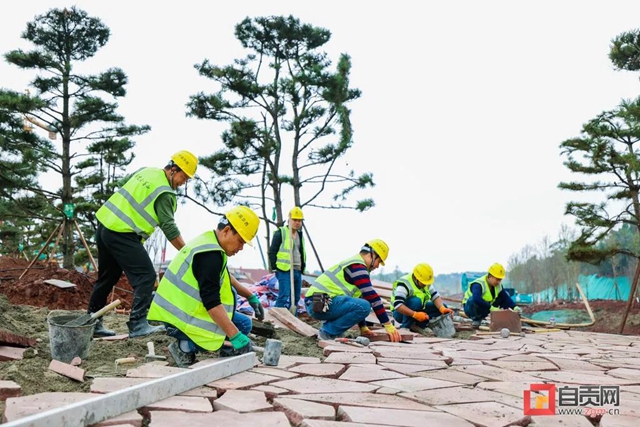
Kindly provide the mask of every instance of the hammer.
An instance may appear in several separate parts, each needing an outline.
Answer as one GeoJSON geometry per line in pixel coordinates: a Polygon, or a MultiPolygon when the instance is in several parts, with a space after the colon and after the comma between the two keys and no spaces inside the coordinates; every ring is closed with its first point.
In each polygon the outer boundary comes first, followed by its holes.
{"type": "Polygon", "coordinates": [[[349,344],[356,344],[360,346],[366,347],[370,344],[370,340],[368,338],[361,336],[359,336],[354,339],[344,338],[336,338],[335,341],[340,343],[349,344]]]}
{"type": "Polygon", "coordinates": [[[150,341],[151,342],[147,342],[148,353],[145,357],[145,362],[152,361],[160,360],[163,361],[167,359],[166,356],[162,356],[158,355],[155,354],[154,343],[150,341]]]}

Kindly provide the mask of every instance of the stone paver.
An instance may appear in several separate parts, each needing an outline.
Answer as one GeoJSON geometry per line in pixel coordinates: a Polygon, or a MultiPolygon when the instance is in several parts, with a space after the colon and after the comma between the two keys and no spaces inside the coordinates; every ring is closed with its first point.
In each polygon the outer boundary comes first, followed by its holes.
{"type": "Polygon", "coordinates": [[[525,390],[530,390],[530,382],[510,382],[488,381],[476,384],[476,388],[495,391],[502,393],[511,395],[519,398],[523,398],[525,390]]]}
{"type": "Polygon", "coordinates": [[[217,392],[215,389],[203,386],[185,392],[180,394],[179,396],[198,397],[202,397],[206,398],[210,400],[217,398],[217,392]]]}
{"type": "Polygon", "coordinates": [[[371,353],[374,351],[368,347],[358,347],[350,345],[342,344],[338,345],[335,344],[324,347],[323,354],[325,357],[334,352],[348,352],[367,353],[371,353]]]}
{"type": "Polygon", "coordinates": [[[208,413],[189,413],[170,411],[157,412],[153,411],[149,414],[151,419],[150,427],[183,427],[181,426],[196,427],[228,426],[241,427],[290,427],[290,423],[284,413],[280,412],[266,412],[245,414],[224,410],[208,413]]]}
{"type": "Polygon", "coordinates": [[[533,371],[557,371],[558,367],[554,364],[548,361],[530,362],[523,361],[517,362],[511,362],[499,360],[494,361],[485,361],[484,364],[490,366],[494,366],[498,368],[507,370],[520,372],[533,371]]]}
{"type": "Polygon", "coordinates": [[[213,411],[211,403],[208,398],[202,397],[174,396],[145,406],[147,410],[159,410],[192,412],[211,412],[213,411]]]}
{"type": "Polygon", "coordinates": [[[522,373],[511,371],[498,369],[498,368],[486,365],[470,365],[466,366],[460,366],[451,368],[467,373],[478,376],[484,377],[491,380],[502,381],[508,381],[539,382],[539,378],[534,376],[529,373],[522,373]]]}
{"type": "Polygon", "coordinates": [[[342,363],[349,364],[353,363],[362,364],[376,363],[376,358],[373,354],[369,353],[354,353],[338,352],[334,352],[328,356],[325,360],[326,363],[342,363]]]}
{"type": "Polygon", "coordinates": [[[286,379],[293,378],[300,376],[296,373],[287,371],[287,370],[272,368],[262,367],[258,367],[250,370],[250,371],[255,373],[268,375],[286,379]]]}
{"type": "Polygon", "coordinates": [[[600,421],[599,427],[637,427],[640,421],[638,417],[634,417],[618,415],[604,415],[600,421]]]}
{"type": "Polygon", "coordinates": [[[268,409],[273,407],[266,401],[265,395],[263,392],[248,390],[229,390],[221,397],[220,397],[213,402],[214,411],[231,411],[243,413],[259,411],[268,409]]]}
{"type": "Polygon", "coordinates": [[[380,424],[368,424],[358,423],[344,422],[321,420],[304,420],[300,425],[300,427],[380,427],[380,424]]]}
{"type": "Polygon", "coordinates": [[[424,371],[415,373],[411,376],[420,376],[420,377],[446,381],[467,385],[474,385],[478,383],[486,381],[486,378],[478,376],[452,369],[439,369],[441,370],[424,371]]]}
{"type": "Polygon", "coordinates": [[[112,377],[100,377],[94,379],[90,387],[90,391],[93,393],[108,393],[116,391],[136,385],[150,381],[150,379],[146,378],[134,378],[112,377]]]}
{"type": "Polygon", "coordinates": [[[456,357],[450,365],[451,367],[458,366],[479,365],[483,365],[482,361],[471,359],[467,359],[456,357]]]}
{"type": "Polygon", "coordinates": [[[380,394],[395,395],[401,393],[401,390],[396,389],[392,388],[384,387],[382,387],[375,391],[376,394],[380,394]]]}
{"type": "Polygon", "coordinates": [[[493,401],[516,407],[524,408],[524,404],[522,396],[518,397],[493,391],[478,388],[457,387],[453,388],[449,388],[426,390],[410,393],[403,392],[397,396],[406,397],[432,406],[493,401]]]}
{"type": "Polygon", "coordinates": [[[444,370],[446,367],[440,367],[424,365],[416,364],[415,365],[411,364],[389,363],[380,363],[379,361],[379,365],[390,370],[403,374],[415,374],[419,372],[424,372],[438,370],[444,370]]]}
{"type": "Polygon", "coordinates": [[[135,368],[127,370],[126,377],[133,378],[159,378],[181,372],[185,372],[187,370],[181,368],[165,366],[160,365],[151,363],[147,363],[135,368]]]}
{"type": "Polygon", "coordinates": [[[277,395],[286,393],[290,393],[290,390],[274,386],[266,385],[262,385],[260,386],[254,387],[249,390],[251,390],[264,392],[267,396],[272,395],[277,395]]]}
{"type": "Polygon", "coordinates": [[[412,377],[410,378],[396,379],[390,380],[376,381],[370,384],[382,387],[386,387],[398,389],[405,392],[412,392],[424,390],[443,388],[460,386],[459,384],[454,382],[433,379],[418,377],[412,377]]]}
{"type": "Polygon", "coordinates": [[[449,366],[445,361],[441,360],[430,360],[410,359],[406,359],[398,357],[394,357],[386,358],[380,357],[376,359],[378,363],[395,363],[413,365],[419,365],[431,367],[442,368],[446,368],[449,366]]]}
{"type": "Polygon", "coordinates": [[[302,374],[318,376],[332,376],[345,369],[345,365],[341,364],[323,363],[318,364],[307,364],[295,366],[288,369],[289,372],[293,372],[302,374]]]}
{"type": "Polygon", "coordinates": [[[551,416],[532,416],[533,424],[530,425],[533,427],[594,427],[584,416],[568,415],[553,415],[551,416]]]}
{"type": "Polygon", "coordinates": [[[334,420],[335,418],[336,411],[333,406],[319,403],[286,398],[275,398],[273,401],[274,408],[283,408],[289,419],[294,425],[300,423],[304,418],[321,419],[334,420]]]}
{"type": "Polygon", "coordinates": [[[470,403],[439,406],[436,408],[474,423],[489,426],[504,426],[525,419],[522,407],[516,408],[494,402],[484,402],[480,403],[470,403]]]}
{"type": "Polygon", "coordinates": [[[281,378],[273,376],[261,374],[245,371],[207,384],[207,386],[226,390],[231,389],[237,389],[260,385],[262,384],[281,379],[281,378]]]}
{"type": "Polygon", "coordinates": [[[338,378],[342,380],[362,382],[366,382],[380,380],[391,379],[406,378],[406,376],[397,372],[379,369],[372,369],[360,368],[351,366],[338,378]]]}
{"type": "Polygon", "coordinates": [[[409,348],[400,348],[388,347],[376,349],[374,353],[377,357],[386,358],[392,358],[413,359],[424,360],[445,361],[443,362],[451,361],[450,357],[432,353],[428,350],[421,349],[416,346],[412,346],[409,348]]]}
{"type": "Polygon", "coordinates": [[[365,393],[373,391],[380,387],[374,385],[315,376],[299,378],[279,381],[272,384],[273,385],[300,393],[326,393],[331,392],[335,393],[358,392],[365,393]]]}
{"type": "Polygon", "coordinates": [[[561,370],[589,371],[601,371],[605,370],[605,368],[595,365],[586,361],[574,359],[568,359],[563,357],[559,357],[554,354],[545,354],[540,356],[545,358],[555,365],[561,370]]]}
{"type": "Polygon", "coordinates": [[[604,375],[594,375],[594,372],[587,374],[583,372],[563,371],[546,371],[542,372],[529,372],[531,375],[556,383],[580,384],[585,385],[621,385],[640,384],[640,381],[626,380],[604,375]]]}
{"type": "Polygon", "coordinates": [[[19,360],[23,359],[23,353],[28,349],[23,348],[4,346],[0,346],[0,361],[8,361],[19,360]]]}
{"type": "Polygon", "coordinates": [[[385,409],[345,406],[340,406],[338,412],[345,420],[354,422],[379,424],[387,426],[418,427],[424,427],[427,425],[453,427],[473,427],[473,424],[453,415],[441,412],[429,412],[427,416],[423,411],[385,409]]]}
{"type": "Polygon", "coordinates": [[[455,360],[457,358],[469,359],[480,360],[484,361],[487,360],[495,360],[504,357],[508,355],[505,351],[500,352],[484,351],[462,350],[452,350],[444,349],[442,354],[455,360]]]}
{"type": "Polygon", "coordinates": [[[319,393],[317,394],[302,394],[287,396],[292,399],[299,399],[322,403],[331,403],[341,405],[360,406],[378,408],[403,409],[425,411],[435,411],[432,407],[394,395],[386,395],[367,393],[319,393]]]}
{"type": "Polygon", "coordinates": [[[20,396],[21,392],[21,386],[14,382],[15,381],[0,380],[0,401],[4,401],[8,398],[20,396]]]}
{"type": "Polygon", "coordinates": [[[321,363],[320,359],[315,357],[295,356],[281,355],[279,359],[278,368],[286,369],[297,364],[308,364],[321,363]]]}
{"type": "Polygon", "coordinates": [[[640,370],[635,369],[621,368],[616,368],[608,371],[606,373],[611,376],[618,378],[630,380],[640,380],[640,370]]]}

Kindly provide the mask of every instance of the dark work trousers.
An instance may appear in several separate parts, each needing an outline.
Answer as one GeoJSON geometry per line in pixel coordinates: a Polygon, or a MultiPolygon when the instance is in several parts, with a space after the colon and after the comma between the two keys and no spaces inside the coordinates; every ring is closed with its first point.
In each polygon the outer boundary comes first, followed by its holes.
{"type": "Polygon", "coordinates": [[[98,222],[96,240],[98,251],[98,277],[89,301],[88,312],[94,312],[105,306],[109,295],[124,271],[134,292],[133,302],[130,317],[131,321],[146,317],[152,298],[156,275],[153,265],[146,251],[141,243],[141,238],[134,233],[120,233],[111,231],[98,222]]]}

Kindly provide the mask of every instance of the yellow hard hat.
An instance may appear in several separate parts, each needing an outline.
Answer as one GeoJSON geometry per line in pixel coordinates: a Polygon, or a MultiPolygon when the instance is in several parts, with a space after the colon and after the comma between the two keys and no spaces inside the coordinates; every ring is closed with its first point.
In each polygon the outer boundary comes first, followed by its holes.
{"type": "Polygon", "coordinates": [[[198,160],[196,156],[190,152],[185,150],[181,150],[172,155],[171,159],[189,178],[193,178],[195,174],[198,164],[198,160]]]}
{"type": "Polygon", "coordinates": [[[433,284],[434,280],[434,275],[432,267],[426,263],[420,263],[415,266],[412,273],[418,281],[425,285],[429,286],[429,285],[433,284]]]}
{"type": "Polygon", "coordinates": [[[258,215],[251,209],[245,206],[236,206],[225,213],[226,218],[244,241],[251,246],[253,246],[251,242],[257,233],[260,222],[258,215]]]}
{"type": "Polygon", "coordinates": [[[290,212],[289,211],[289,215],[291,219],[302,220],[304,219],[304,216],[302,211],[301,208],[296,206],[297,207],[292,208],[290,212]]]}
{"type": "Polygon", "coordinates": [[[489,267],[488,273],[493,276],[499,279],[503,279],[506,275],[505,269],[502,265],[498,263],[495,263],[489,267]]]}
{"type": "Polygon", "coordinates": [[[379,239],[374,239],[367,242],[367,243],[375,252],[379,257],[383,266],[385,265],[385,262],[388,256],[389,248],[387,244],[383,241],[379,239]]]}

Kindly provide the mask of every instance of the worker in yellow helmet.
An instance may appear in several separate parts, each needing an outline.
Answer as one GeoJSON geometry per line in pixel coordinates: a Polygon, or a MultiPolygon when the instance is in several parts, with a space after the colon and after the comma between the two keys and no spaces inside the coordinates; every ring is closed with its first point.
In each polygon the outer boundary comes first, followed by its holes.
{"type": "Polygon", "coordinates": [[[366,243],[361,249],[359,253],[332,267],[319,276],[307,291],[305,297],[305,305],[309,316],[315,319],[324,321],[323,325],[318,334],[319,339],[330,340],[340,337],[349,329],[357,324],[360,328],[360,334],[366,336],[372,334],[364,321],[372,309],[393,342],[399,342],[402,337],[390,321],[380,297],[371,282],[370,272],[384,264],[388,256],[389,249],[387,244],[379,239],[373,239],[366,243]]]}
{"type": "Polygon", "coordinates": [[[465,314],[473,321],[473,327],[480,327],[481,321],[487,317],[491,311],[503,309],[512,309],[516,311],[520,310],[507,292],[503,288],[501,282],[506,277],[506,272],[503,266],[499,263],[495,263],[488,268],[488,273],[472,281],[465,293],[462,302],[465,314]]]}
{"type": "Polygon", "coordinates": [[[275,272],[276,277],[278,281],[278,296],[274,307],[283,307],[290,308],[292,303],[291,292],[291,281],[290,270],[293,269],[294,275],[294,291],[293,304],[297,306],[300,299],[302,283],[302,275],[306,267],[306,252],[302,229],[304,217],[303,213],[300,207],[293,207],[289,213],[288,221],[291,228],[291,234],[287,225],[278,228],[273,235],[268,253],[269,257],[270,269],[275,272]],[[292,243],[292,258],[290,260],[290,244],[292,243]]]}
{"type": "Polygon", "coordinates": [[[242,250],[245,244],[250,244],[258,230],[260,220],[256,213],[246,206],[238,206],[228,211],[220,220],[215,230],[205,232],[186,244],[169,265],[153,299],[147,318],[153,320],[164,322],[167,327],[167,334],[177,339],[167,347],[178,366],[185,367],[195,362],[196,351],[220,351],[220,356],[232,356],[252,351],[252,345],[247,335],[239,330],[233,321],[235,310],[235,300],[232,288],[233,279],[227,268],[227,259],[242,250]],[[224,341],[229,339],[231,346],[224,346],[224,341]]]}
{"type": "Polygon", "coordinates": [[[433,319],[445,314],[453,315],[453,310],[449,309],[442,301],[436,289],[432,286],[434,282],[434,273],[432,267],[426,263],[420,263],[415,266],[412,272],[400,278],[394,282],[392,290],[391,303],[391,309],[395,320],[401,324],[401,327],[409,329],[415,325],[420,328],[425,328],[429,319],[433,319]]]}
{"type": "MultiPolygon", "coordinates": [[[[190,152],[183,150],[174,154],[169,162],[164,168],[146,167],[134,172],[124,185],[107,200],[96,212],[96,218],[98,222],[96,241],[98,249],[98,277],[89,301],[88,312],[95,312],[105,306],[109,295],[124,271],[134,292],[128,328],[130,337],[144,336],[156,332],[164,331],[164,326],[151,326],[146,319],[156,280],[156,273],[152,262],[142,243],[159,227],[174,247],[179,250],[185,245],[184,241],[174,219],[174,214],[177,208],[176,190],[194,176],[198,162],[197,158],[190,152]]],[[[94,336],[113,336],[115,332],[104,328],[103,323],[99,320],[94,330],[94,336]]]]}

